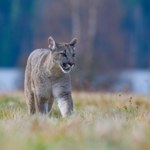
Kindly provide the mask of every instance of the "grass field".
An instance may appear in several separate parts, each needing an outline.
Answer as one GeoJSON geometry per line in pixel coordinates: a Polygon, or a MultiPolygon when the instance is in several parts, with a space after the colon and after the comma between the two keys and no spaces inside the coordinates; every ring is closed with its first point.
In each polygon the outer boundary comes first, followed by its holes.
{"type": "Polygon", "coordinates": [[[22,93],[8,94],[1,94],[0,97],[0,150],[128,150],[150,150],[150,97],[142,97],[126,94],[115,94],[85,93],[83,92],[79,93],[75,92],[73,95],[74,98],[75,110],[74,114],[68,118],[65,119],[61,118],[59,111],[56,104],[54,104],[52,112],[49,116],[28,116],[23,94],[22,93]]]}

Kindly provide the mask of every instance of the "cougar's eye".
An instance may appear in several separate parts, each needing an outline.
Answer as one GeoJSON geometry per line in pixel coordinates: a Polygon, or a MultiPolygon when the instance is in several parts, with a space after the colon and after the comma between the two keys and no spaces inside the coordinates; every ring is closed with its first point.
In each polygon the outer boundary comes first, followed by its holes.
{"type": "Polygon", "coordinates": [[[66,53],[62,53],[60,54],[64,57],[67,57],[66,53]]]}

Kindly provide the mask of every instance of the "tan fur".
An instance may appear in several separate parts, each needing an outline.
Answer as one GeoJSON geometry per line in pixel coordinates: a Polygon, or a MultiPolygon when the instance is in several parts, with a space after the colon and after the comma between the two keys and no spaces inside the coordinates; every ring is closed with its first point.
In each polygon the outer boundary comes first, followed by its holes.
{"type": "Polygon", "coordinates": [[[25,73],[24,89],[28,108],[29,114],[33,114],[37,112],[46,114],[50,111],[53,104],[54,99],[57,100],[58,105],[60,109],[60,111],[63,117],[67,116],[73,112],[73,102],[71,94],[71,87],[70,74],[68,73],[64,73],[61,68],[61,64],[65,62],[66,63],[74,64],[74,59],[73,55],[75,52],[74,48],[76,41],[76,39],[75,39],[69,43],[52,43],[55,42],[50,36],[49,41],[49,48],[51,49],[38,49],[32,52],[29,57],[27,63],[25,73]],[[64,53],[65,51],[66,55],[67,56],[62,55],[62,51],[64,53]]]}

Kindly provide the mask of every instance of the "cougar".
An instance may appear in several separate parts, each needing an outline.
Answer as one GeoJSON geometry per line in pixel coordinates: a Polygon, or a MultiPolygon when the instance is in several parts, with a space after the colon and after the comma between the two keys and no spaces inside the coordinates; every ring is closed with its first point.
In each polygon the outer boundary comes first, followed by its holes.
{"type": "Polygon", "coordinates": [[[40,113],[44,114],[48,114],[50,111],[52,107],[54,100],[56,100],[62,116],[65,117],[73,113],[73,101],[71,93],[72,90],[71,87],[70,71],[71,71],[75,64],[75,56],[76,58],[75,50],[75,46],[77,42],[76,38],[72,39],[71,42],[67,43],[57,43],[52,37],[48,37],[48,48],[46,49],[37,49],[32,52],[28,58],[25,73],[24,90],[29,114],[40,113]]]}

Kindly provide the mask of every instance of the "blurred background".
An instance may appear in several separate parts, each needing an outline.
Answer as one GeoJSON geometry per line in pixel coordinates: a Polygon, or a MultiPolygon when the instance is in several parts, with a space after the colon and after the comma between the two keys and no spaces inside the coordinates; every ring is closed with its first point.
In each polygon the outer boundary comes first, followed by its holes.
{"type": "Polygon", "coordinates": [[[75,69],[72,73],[72,77],[73,88],[76,90],[101,91],[116,92],[131,92],[139,94],[150,94],[150,33],[150,0],[66,0],[9,0],[0,0],[0,92],[7,91],[23,90],[24,69],[26,64],[27,58],[32,51],[37,48],[48,48],[47,40],[50,35],[58,42],[64,41],[68,42],[74,37],[78,37],[77,54],[77,64],[75,69]]]}

